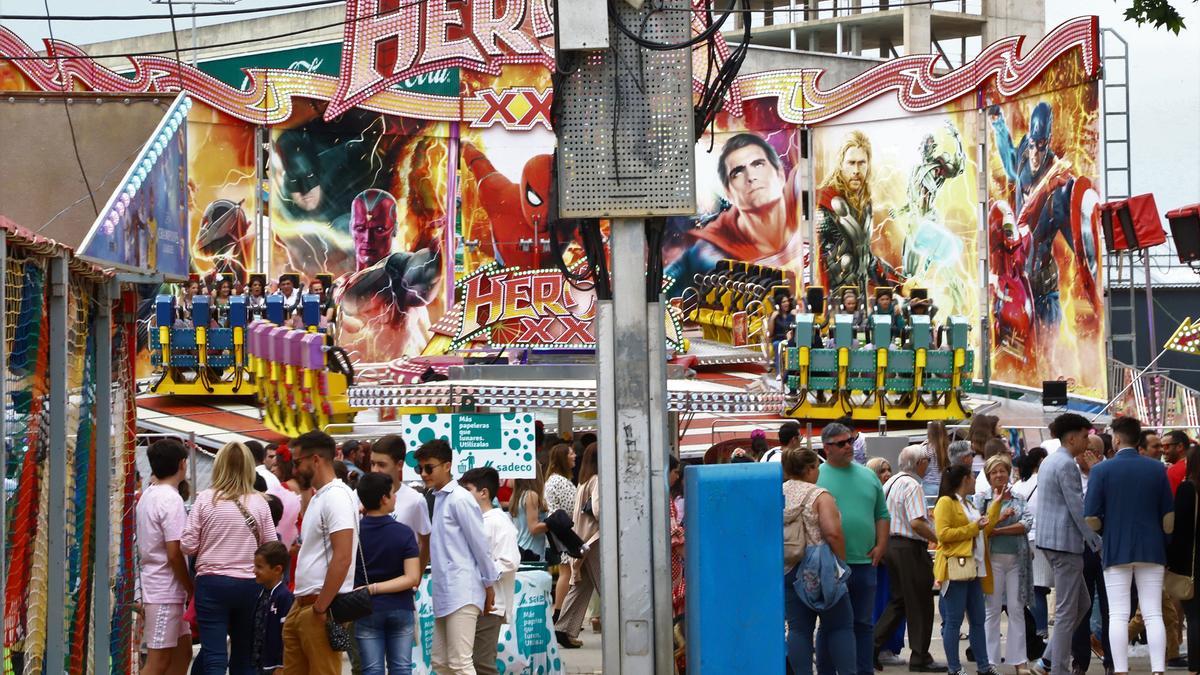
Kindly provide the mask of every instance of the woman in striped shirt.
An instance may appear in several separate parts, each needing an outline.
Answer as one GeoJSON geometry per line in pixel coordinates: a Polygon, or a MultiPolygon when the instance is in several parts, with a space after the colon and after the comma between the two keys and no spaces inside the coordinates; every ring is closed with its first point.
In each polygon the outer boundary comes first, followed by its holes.
{"type": "Polygon", "coordinates": [[[930,461],[929,467],[922,481],[924,494],[928,497],[938,495],[941,481],[941,473],[949,466],[949,456],[948,449],[950,441],[944,422],[940,421],[933,421],[928,423],[927,430],[927,439],[925,443],[926,455],[930,461]]]}
{"type": "Polygon", "coordinates": [[[199,493],[190,512],[181,540],[183,553],[196,556],[195,606],[200,635],[199,673],[214,675],[228,671],[234,675],[252,675],[253,620],[259,589],[254,576],[254,553],[260,544],[278,540],[267,502],[254,489],[255,463],[248,448],[240,443],[228,443],[218,452],[213,466],[212,487],[199,493]],[[229,653],[225,650],[227,636],[229,641],[229,653]]]}

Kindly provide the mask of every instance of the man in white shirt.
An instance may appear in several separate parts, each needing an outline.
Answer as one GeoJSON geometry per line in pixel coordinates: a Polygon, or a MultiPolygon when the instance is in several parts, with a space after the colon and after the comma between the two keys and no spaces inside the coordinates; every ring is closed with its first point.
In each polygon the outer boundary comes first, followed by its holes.
{"type": "Polygon", "coordinates": [[[353,491],[335,476],[333,465],[336,445],[331,436],[319,431],[309,431],[288,444],[294,453],[295,476],[302,489],[314,488],[316,492],[309,501],[302,525],[301,544],[296,566],[295,601],[283,625],[284,675],[340,675],[342,668],[341,654],[331,649],[326,631],[328,608],[338,594],[352,591],[354,579],[351,566],[357,546],[358,507],[353,491]]]}
{"type": "Polygon", "coordinates": [[[794,447],[799,447],[801,427],[797,422],[788,421],[782,424],[779,429],[778,436],[780,446],[769,450],[759,459],[759,462],[780,462],[784,450],[794,447]]]}
{"type": "Polygon", "coordinates": [[[496,584],[499,576],[492,559],[480,509],[473,496],[452,479],[453,451],[445,440],[437,439],[423,444],[415,453],[422,479],[436,495],[430,540],[431,580],[431,596],[435,620],[431,661],[434,671],[443,675],[476,675],[473,658],[476,629],[479,617],[492,611],[496,584]]]}
{"type": "Polygon", "coordinates": [[[257,474],[263,478],[267,485],[268,491],[274,488],[279,488],[281,484],[278,478],[272,472],[266,464],[268,450],[260,441],[252,440],[245,444],[250,451],[256,464],[255,470],[257,474]]]}
{"type": "Polygon", "coordinates": [[[493,467],[480,467],[467,471],[460,479],[460,484],[471,493],[482,512],[484,529],[487,536],[493,561],[501,577],[495,586],[495,596],[492,610],[478,618],[474,649],[475,670],[478,675],[498,675],[497,662],[497,645],[502,625],[512,621],[516,576],[521,560],[521,556],[517,541],[517,530],[510,515],[505,511],[493,508],[492,501],[499,488],[499,474],[493,467]]]}
{"type": "Polygon", "coordinates": [[[372,472],[390,475],[396,489],[394,494],[395,502],[393,518],[413,530],[417,536],[420,550],[420,566],[423,571],[429,563],[429,542],[431,523],[428,503],[423,495],[403,482],[403,471],[406,461],[406,445],[399,435],[390,434],[382,437],[371,446],[370,467],[372,472]]]}

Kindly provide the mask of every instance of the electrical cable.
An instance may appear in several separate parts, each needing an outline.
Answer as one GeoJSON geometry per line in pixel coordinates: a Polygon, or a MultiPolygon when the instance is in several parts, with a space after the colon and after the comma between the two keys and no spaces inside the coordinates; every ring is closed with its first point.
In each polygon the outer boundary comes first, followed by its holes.
{"type": "Polygon", "coordinates": [[[171,32],[174,50],[176,64],[175,73],[177,82],[177,86],[180,91],[184,91],[179,65],[181,62],[179,47],[178,36],[173,8],[174,3],[170,1],[167,3],[170,15],[171,32]]]}
{"type": "MultiPolygon", "coordinates": [[[[82,161],[74,126],[67,97],[62,97],[63,104],[73,150],[81,176],[88,193],[95,215],[99,216],[98,205],[96,201],[94,191],[91,185],[82,161]]],[[[43,4],[46,11],[46,22],[51,41],[54,42],[53,31],[53,22],[50,16],[49,0],[43,0],[43,4]]],[[[64,93],[68,93],[69,83],[63,70],[61,61],[57,61],[58,71],[60,80],[62,84],[64,93]]]]}
{"type": "MultiPolygon", "coordinates": [[[[361,16],[330,23],[308,27],[291,31],[222,43],[206,44],[205,49],[231,47],[252,44],[261,45],[264,41],[296,36],[332,28],[343,27],[348,24],[378,18],[409,7],[426,4],[430,0],[414,0],[395,8],[365,16],[361,16]]],[[[135,57],[168,55],[174,53],[174,49],[165,49],[107,54],[89,54],[52,57],[59,60],[79,59],[130,58],[135,57]]],[[[50,56],[14,56],[0,55],[0,61],[49,60],[50,56]]]]}
{"type": "MultiPolygon", "coordinates": [[[[177,13],[173,18],[200,18],[273,12],[316,7],[343,3],[345,0],[310,0],[312,1],[267,7],[232,9],[207,12],[177,13]]],[[[160,20],[171,18],[170,14],[133,14],[129,15],[59,15],[50,17],[57,21],[76,21],[80,22],[103,21],[160,20]]],[[[41,20],[46,17],[28,15],[0,14],[0,20],[41,20]]]]}

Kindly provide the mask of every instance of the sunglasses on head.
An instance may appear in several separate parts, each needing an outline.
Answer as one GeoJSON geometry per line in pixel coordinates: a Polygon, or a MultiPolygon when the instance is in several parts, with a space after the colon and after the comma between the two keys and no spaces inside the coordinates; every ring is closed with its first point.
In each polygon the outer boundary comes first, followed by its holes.
{"type": "Polygon", "coordinates": [[[442,463],[432,464],[422,464],[417,466],[418,473],[423,474],[427,474],[431,475],[437,468],[441,466],[446,463],[442,463]]]}

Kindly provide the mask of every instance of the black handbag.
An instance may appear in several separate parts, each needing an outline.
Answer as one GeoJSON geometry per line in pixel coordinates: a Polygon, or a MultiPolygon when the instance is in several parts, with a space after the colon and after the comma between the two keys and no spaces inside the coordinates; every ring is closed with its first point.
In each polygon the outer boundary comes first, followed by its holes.
{"type": "Polygon", "coordinates": [[[344,625],[329,618],[326,622],[326,634],[331,649],[336,652],[350,652],[352,645],[352,638],[349,631],[344,625]]]}
{"type": "MultiPolygon", "coordinates": [[[[348,592],[337,594],[328,607],[328,616],[331,623],[345,623],[355,621],[370,615],[373,611],[369,589],[369,580],[361,547],[361,539],[358,544],[357,558],[363,569],[366,585],[348,592]]],[[[322,529],[326,532],[323,539],[327,559],[331,559],[328,542],[329,532],[324,522],[324,514],[322,514],[322,529]]],[[[338,651],[345,651],[336,649],[331,638],[331,647],[338,651]]]]}

